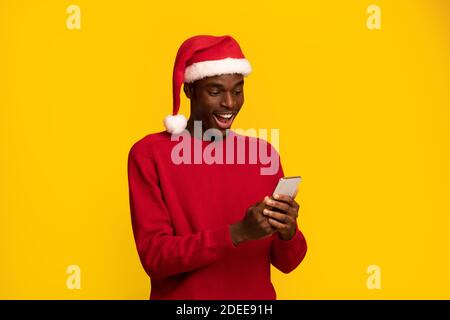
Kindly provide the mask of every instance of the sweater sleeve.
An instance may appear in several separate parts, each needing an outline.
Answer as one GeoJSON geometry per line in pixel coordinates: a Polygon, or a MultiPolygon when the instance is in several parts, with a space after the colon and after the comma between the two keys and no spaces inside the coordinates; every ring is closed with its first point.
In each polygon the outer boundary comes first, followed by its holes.
{"type": "Polygon", "coordinates": [[[276,232],[272,237],[271,250],[271,263],[278,269],[284,273],[288,273],[292,271],[300,264],[303,259],[305,255],[307,250],[307,246],[306,241],[301,231],[297,228],[296,232],[292,239],[286,241],[280,238],[276,232]]]}
{"type": "Polygon", "coordinates": [[[174,234],[169,213],[163,199],[163,195],[159,186],[159,179],[157,169],[149,145],[137,142],[130,150],[128,160],[128,176],[130,207],[132,224],[135,241],[140,260],[147,274],[154,279],[158,279],[190,271],[216,261],[227,248],[234,248],[228,226],[224,226],[215,230],[206,230],[195,234],[179,236],[174,234]]]}
{"type": "MultiPolygon", "coordinates": [[[[270,258],[272,265],[284,273],[288,273],[292,271],[302,262],[307,250],[307,244],[304,236],[297,226],[295,235],[288,241],[284,240],[279,237],[278,233],[273,233],[271,241],[271,245],[270,258]]],[[[284,176],[283,167],[282,169],[281,161],[279,160],[279,168],[277,172],[274,176],[274,184],[276,185],[279,179],[284,176]]]]}

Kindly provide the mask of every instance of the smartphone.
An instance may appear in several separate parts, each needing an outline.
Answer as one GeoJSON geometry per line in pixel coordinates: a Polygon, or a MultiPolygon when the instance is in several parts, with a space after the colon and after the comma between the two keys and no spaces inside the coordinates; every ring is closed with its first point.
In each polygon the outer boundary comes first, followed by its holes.
{"type": "Polygon", "coordinates": [[[284,177],[280,178],[276,187],[272,195],[276,194],[280,194],[287,195],[293,198],[296,196],[298,189],[299,183],[301,182],[302,178],[301,176],[293,176],[289,177],[284,177]]]}

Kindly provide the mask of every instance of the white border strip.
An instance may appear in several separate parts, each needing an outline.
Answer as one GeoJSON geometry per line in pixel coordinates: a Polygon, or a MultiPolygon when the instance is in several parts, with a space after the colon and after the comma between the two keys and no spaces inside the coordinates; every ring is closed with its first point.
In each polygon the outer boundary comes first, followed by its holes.
{"type": "Polygon", "coordinates": [[[221,60],[214,60],[198,62],[191,65],[185,69],[184,82],[189,83],[202,79],[202,78],[219,75],[236,73],[246,76],[252,71],[250,63],[247,59],[226,58],[221,60]]]}

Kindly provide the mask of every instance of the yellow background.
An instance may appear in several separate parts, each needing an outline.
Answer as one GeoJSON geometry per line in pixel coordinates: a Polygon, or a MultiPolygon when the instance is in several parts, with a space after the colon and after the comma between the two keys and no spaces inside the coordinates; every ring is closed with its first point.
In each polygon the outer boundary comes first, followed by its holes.
{"type": "MultiPolygon", "coordinates": [[[[450,112],[450,5],[448,1],[218,1],[34,1],[0,0],[0,299],[148,299],[150,287],[149,281],[138,260],[130,224],[126,162],[131,145],[146,134],[163,130],[162,119],[171,112],[171,76],[175,54],[182,41],[195,34],[234,35],[255,70],[245,82],[246,102],[233,128],[280,128],[280,155],[286,175],[302,175],[303,180],[297,199],[301,206],[299,224],[308,240],[309,250],[301,266],[287,276],[273,269],[273,280],[280,299],[450,299],[450,235],[450,112]],[[368,30],[366,9],[371,3],[381,7],[381,30],[368,30]],[[81,30],[68,30],[66,8],[73,3],[81,8],[81,30]],[[66,267],[75,264],[81,267],[81,290],[68,290],[66,267]],[[381,269],[381,290],[369,290],[366,285],[368,265],[378,265],[381,269]]],[[[183,97],[180,112],[189,115],[188,100],[183,97]]]]}

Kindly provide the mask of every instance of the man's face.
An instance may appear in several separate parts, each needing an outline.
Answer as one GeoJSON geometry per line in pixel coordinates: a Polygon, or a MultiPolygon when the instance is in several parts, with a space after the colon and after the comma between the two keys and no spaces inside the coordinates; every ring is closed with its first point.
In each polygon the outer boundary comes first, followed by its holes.
{"type": "Polygon", "coordinates": [[[243,91],[244,81],[243,76],[239,74],[227,74],[218,76],[204,78],[191,84],[185,84],[184,89],[187,97],[191,99],[191,110],[190,121],[202,121],[203,130],[214,128],[218,129],[223,133],[230,128],[233,121],[242,106],[244,102],[244,95],[243,91]]]}

